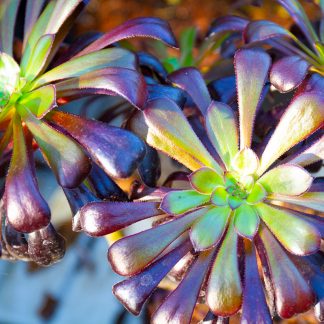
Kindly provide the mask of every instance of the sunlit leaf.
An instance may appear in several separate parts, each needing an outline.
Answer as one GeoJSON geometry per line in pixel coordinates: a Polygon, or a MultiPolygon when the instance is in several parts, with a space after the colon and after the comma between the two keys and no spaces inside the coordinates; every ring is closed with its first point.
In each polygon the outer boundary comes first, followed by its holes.
{"type": "Polygon", "coordinates": [[[240,235],[247,238],[252,240],[253,238],[257,232],[259,226],[259,222],[260,222],[258,214],[256,210],[253,206],[247,204],[243,204],[236,209],[235,208],[234,215],[234,223],[235,229],[239,235],[240,235]]]}
{"type": "Polygon", "coordinates": [[[217,173],[213,170],[209,168],[204,167],[192,173],[189,178],[192,186],[195,189],[199,192],[205,194],[210,194],[214,191],[216,186],[223,185],[224,185],[224,178],[217,173]]]}
{"type": "Polygon", "coordinates": [[[248,148],[244,148],[238,152],[237,153],[233,159],[232,158],[231,165],[232,169],[239,174],[244,175],[250,175],[254,174],[257,170],[259,166],[259,160],[257,156],[252,150],[248,148]]]}

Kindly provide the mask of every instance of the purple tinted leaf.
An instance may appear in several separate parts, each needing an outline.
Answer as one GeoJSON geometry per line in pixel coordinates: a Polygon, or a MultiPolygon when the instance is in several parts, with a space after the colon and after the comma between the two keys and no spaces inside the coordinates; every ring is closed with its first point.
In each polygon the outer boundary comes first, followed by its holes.
{"type": "Polygon", "coordinates": [[[274,38],[278,38],[287,37],[293,39],[294,37],[288,30],[277,24],[273,22],[265,20],[256,20],[258,21],[253,21],[249,23],[244,31],[243,37],[246,43],[262,42],[274,38]]]}
{"type": "Polygon", "coordinates": [[[100,199],[121,200],[127,200],[128,198],[126,194],[122,190],[104,171],[104,170],[99,167],[93,162],[91,170],[88,176],[88,180],[92,188],[96,193],[96,194],[100,199]]]}
{"type": "Polygon", "coordinates": [[[46,123],[38,119],[27,109],[20,109],[19,114],[23,115],[23,119],[29,129],[33,135],[43,154],[46,160],[52,169],[60,185],[69,188],[73,188],[79,185],[89,173],[91,166],[89,159],[85,154],[79,145],[70,138],[46,123]]]}
{"type": "Polygon", "coordinates": [[[59,82],[56,85],[57,93],[57,97],[67,97],[88,94],[95,94],[118,95],[122,97],[136,107],[141,108],[145,105],[147,94],[146,85],[143,76],[136,71],[124,68],[104,68],[106,69],[97,70],[93,72],[87,73],[79,77],[59,82]]]}
{"type": "Polygon", "coordinates": [[[139,52],[136,54],[138,59],[138,63],[140,67],[148,68],[149,69],[156,74],[163,80],[166,80],[167,76],[167,72],[162,64],[159,60],[159,59],[152,55],[148,53],[144,52],[139,52]]]}
{"type": "Polygon", "coordinates": [[[137,234],[122,238],[111,246],[108,253],[108,259],[117,274],[129,276],[138,273],[149,264],[159,255],[174,241],[191,226],[195,219],[204,214],[208,208],[202,208],[158,226],[144,231],[137,234]]]}
{"type": "Polygon", "coordinates": [[[150,187],[156,187],[158,179],[160,178],[161,172],[161,162],[158,154],[156,150],[150,146],[146,145],[146,153],[144,158],[140,164],[138,168],[138,172],[139,172],[141,178],[145,184],[146,185],[150,187]]]}
{"type": "Polygon", "coordinates": [[[80,211],[80,218],[82,229],[88,234],[92,236],[101,236],[109,234],[141,220],[162,214],[162,212],[158,209],[159,203],[157,202],[93,202],[85,205],[80,211]]]}
{"type": "Polygon", "coordinates": [[[218,79],[213,81],[208,84],[208,89],[212,96],[214,100],[229,104],[236,96],[236,90],[235,77],[233,76],[228,76],[230,77],[226,77],[218,79]]]}
{"type": "Polygon", "coordinates": [[[246,240],[245,243],[245,272],[244,281],[245,281],[243,293],[242,318],[242,323],[256,323],[271,324],[272,322],[271,316],[267,305],[264,293],[263,288],[258,269],[256,254],[254,247],[250,242],[246,240]]]}
{"type": "Polygon", "coordinates": [[[277,90],[283,93],[291,91],[298,87],[304,79],[306,77],[310,64],[297,56],[289,56],[285,57],[274,63],[270,71],[270,82],[275,86],[277,90]]]}
{"type": "Polygon", "coordinates": [[[53,226],[50,223],[48,226],[42,229],[36,231],[29,234],[28,239],[28,252],[32,260],[38,264],[42,266],[48,266],[53,264],[61,260],[65,253],[65,239],[59,234],[55,230],[53,226]]]}
{"type": "Polygon", "coordinates": [[[187,254],[191,248],[191,243],[187,240],[186,242],[178,246],[170,252],[166,254],[153,263],[144,270],[138,274],[113,286],[113,293],[122,303],[127,309],[135,315],[138,315],[141,311],[146,300],[148,299],[159,283],[168,273],[179,260],[187,254]]]}
{"type": "Polygon", "coordinates": [[[4,52],[13,57],[13,48],[14,32],[16,17],[19,8],[20,0],[2,0],[0,4],[0,18],[1,16],[0,23],[0,52],[4,52]]]}
{"type": "Polygon", "coordinates": [[[23,131],[19,117],[16,114],[14,118],[13,131],[14,141],[12,158],[6,180],[5,197],[6,197],[5,202],[8,221],[15,230],[28,233],[39,229],[45,226],[47,226],[50,220],[50,211],[46,202],[39,191],[35,176],[34,163],[32,159],[32,154],[28,155],[27,150],[31,150],[31,138],[28,136],[26,145],[23,131]]]}
{"type": "Polygon", "coordinates": [[[324,77],[318,74],[314,73],[315,74],[311,74],[311,76],[305,79],[301,86],[299,87],[299,91],[302,92],[316,92],[320,93],[323,90],[324,86],[324,77]]]}
{"type": "Polygon", "coordinates": [[[176,289],[170,294],[153,315],[152,320],[152,324],[167,323],[190,323],[193,311],[195,306],[205,277],[209,268],[210,263],[214,254],[212,249],[211,251],[200,252],[198,256],[187,272],[185,276],[176,289]]]}
{"type": "Polygon", "coordinates": [[[234,16],[226,16],[215,19],[212,23],[207,33],[207,37],[212,37],[220,33],[229,32],[243,32],[243,31],[249,22],[250,21],[242,17],[236,16],[232,15],[234,16]]]}
{"type": "Polygon", "coordinates": [[[101,122],[82,118],[78,116],[56,111],[51,114],[50,119],[65,130],[83,146],[88,152],[92,159],[108,173],[114,177],[125,178],[131,175],[145,155],[145,147],[143,142],[129,131],[119,128],[107,125],[101,122]]]}
{"type": "Polygon", "coordinates": [[[182,108],[186,102],[186,98],[184,93],[181,89],[165,85],[157,84],[153,84],[155,85],[148,85],[148,100],[152,100],[160,98],[167,98],[175,102],[178,106],[182,108]]]}
{"type": "Polygon", "coordinates": [[[172,47],[177,47],[176,41],[168,23],[162,19],[156,18],[144,17],[142,18],[136,18],[128,21],[121,25],[106,33],[101,37],[83,50],[76,56],[78,56],[93,52],[106,47],[112,44],[121,40],[136,37],[147,37],[163,41],[163,42],[172,47]]]}
{"type": "Polygon", "coordinates": [[[208,92],[208,90],[204,80],[198,69],[193,68],[189,67],[190,68],[183,68],[176,71],[169,75],[168,78],[171,82],[188,93],[191,97],[203,115],[205,114],[211,102],[211,98],[208,92]]]}
{"type": "Polygon", "coordinates": [[[296,314],[307,311],[315,302],[315,296],[309,285],[292,262],[279,244],[268,230],[263,226],[259,232],[260,238],[256,236],[258,252],[261,258],[262,262],[266,262],[270,269],[271,279],[275,296],[276,308],[279,316],[283,318],[289,318],[296,314]]]}
{"type": "Polygon", "coordinates": [[[83,184],[82,183],[79,187],[72,189],[63,188],[66,197],[70,206],[71,210],[73,214],[72,217],[72,230],[75,231],[81,231],[82,229],[80,221],[80,215],[79,210],[85,205],[91,202],[98,201],[100,200],[83,184]]]}

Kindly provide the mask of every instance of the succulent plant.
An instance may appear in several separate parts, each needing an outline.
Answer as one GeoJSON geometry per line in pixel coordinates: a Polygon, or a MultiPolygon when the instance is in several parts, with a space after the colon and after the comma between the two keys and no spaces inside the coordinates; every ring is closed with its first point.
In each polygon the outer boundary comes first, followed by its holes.
{"type": "MultiPolygon", "coordinates": [[[[135,54],[121,48],[109,46],[123,39],[134,37],[151,37],[175,46],[175,41],[168,24],[157,18],[139,18],[129,21],[105,34],[94,37],[81,37],[63,50],[62,43],[76,17],[89,1],[77,0],[66,1],[62,0],[48,2],[28,0],[26,6],[23,42],[17,40],[14,33],[16,16],[20,5],[20,0],[3,0],[0,5],[0,162],[1,167],[10,159],[9,169],[5,182],[5,187],[1,209],[3,228],[3,245],[14,257],[26,259],[26,255],[40,264],[49,264],[62,257],[64,246],[62,239],[55,231],[50,222],[50,210],[47,203],[40,193],[35,174],[35,164],[33,160],[33,152],[39,149],[55,175],[59,184],[68,192],[81,185],[90,172],[92,163],[98,164],[108,175],[118,178],[129,177],[146,154],[144,143],[132,133],[126,130],[57,110],[57,106],[77,97],[94,94],[119,95],[137,108],[145,105],[147,97],[146,85],[143,77],[138,71],[135,54]],[[12,237],[21,238],[29,252],[20,254],[11,247],[12,237]],[[46,245],[45,240],[51,243],[46,245]]],[[[120,188],[111,186],[120,195],[120,188]]]]}
{"type": "Polygon", "coordinates": [[[312,24],[298,0],[277,0],[289,13],[292,18],[305,38],[304,42],[290,31],[275,23],[267,20],[262,20],[250,21],[245,18],[237,16],[227,16],[216,19],[212,24],[207,35],[212,38],[223,33],[238,33],[242,35],[244,44],[249,45],[255,45],[266,44],[285,55],[274,63],[270,71],[270,82],[281,92],[287,92],[292,90],[299,86],[309,71],[318,73],[324,76],[324,6],[322,1],[319,2],[321,17],[318,30],[312,24]]]}
{"type": "Polygon", "coordinates": [[[191,189],[173,189],[161,187],[133,202],[91,202],[80,209],[80,221],[85,232],[94,236],[104,235],[149,218],[154,220],[152,228],[120,239],[109,248],[108,258],[114,270],[119,274],[130,278],[115,285],[113,291],[117,298],[134,314],[139,314],[145,302],[160,282],[181,259],[183,265],[179,283],[158,308],[152,318],[152,323],[189,323],[197,301],[206,303],[213,314],[220,317],[229,317],[241,310],[243,323],[271,323],[271,318],[276,314],[286,319],[297,313],[305,312],[323,298],[324,290],[321,269],[323,254],[319,250],[324,228],[323,220],[318,215],[324,212],[323,182],[312,178],[303,166],[323,158],[323,134],[319,136],[310,146],[294,155],[286,154],[296,145],[322,128],[324,119],[324,98],[320,85],[324,79],[316,75],[306,80],[289,105],[263,151],[259,156],[253,150],[253,126],[256,114],[262,101],[261,97],[271,64],[270,56],[263,51],[255,49],[238,50],[234,60],[239,112],[238,121],[235,111],[224,103],[212,101],[202,77],[196,69],[188,68],[177,71],[168,76],[172,83],[187,91],[199,109],[205,125],[205,132],[212,147],[207,149],[190,125],[182,110],[172,101],[164,98],[150,101],[143,112],[148,129],[146,137],[148,144],[172,157],[192,171],[188,178],[191,189]]]}

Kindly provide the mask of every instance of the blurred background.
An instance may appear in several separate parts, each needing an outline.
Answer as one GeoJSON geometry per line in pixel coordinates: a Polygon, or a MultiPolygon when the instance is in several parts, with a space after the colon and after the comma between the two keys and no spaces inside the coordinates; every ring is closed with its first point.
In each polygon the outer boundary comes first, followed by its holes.
{"type": "MultiPolygon", "coordinates": [[[[40,188],[46,199],[50,202],[54,223],[60,233],[66,237],[69,246],[63,261],[49,268],[41,268],[35,265],[21,262],[12,263],[0,260],[0,324],[36,324],[41,323],[64,324],[76,323],[83,324],[91,323],[100,324],[127,323],[148,323],[147,310],[138,318],[128,314],[124,309],[114,298],[111,292],[112,285],[121,279],[113,273],[106,259],[107,245],[105,238],[92,239],[84,235],[71,232],[71,214],[68,204],[62,191],[56,184],[51,172],[44,166],[38,173],[40,188]]],[[[177,37],[188,27],[195,26],[198,31],[198,38],[202,39],[213,19],[228,14],[235,14],[254,19],[269,19],[277,22],[285,26],[290,26],[292,22],[285,10],[278,6],[274,0],[261,1],[251,0],[92,0],[86,10],[80,16],[69,38],[72,39],[82,33],[95,30],[103,32],[107,31],[131,18],[142,16],[154,16],[162,18],[169,22],[177,37]]],[[[307,314],[290,320],[284,323],[316,323],[311,314],[307,314]]],[[[135,41],[136,48],[149,50],[155,48],[154,41],[135,41]]],[[[318,13],[308,1],[302,1],[310,17],[316,19],[318,13]]],[[[68,108],[75,113],[83,103],[75,102],[68,108]]],[[[112,105],[115,99],[105,98],[105,104],[112,105]]],[[[116,125],[120,124],[121,120],[115,120],[116,125]]],[[[171,53],[176,56],[176,51],[171,53]]],[[[238,322],[234,318],[233,323],[238,322]]]]}

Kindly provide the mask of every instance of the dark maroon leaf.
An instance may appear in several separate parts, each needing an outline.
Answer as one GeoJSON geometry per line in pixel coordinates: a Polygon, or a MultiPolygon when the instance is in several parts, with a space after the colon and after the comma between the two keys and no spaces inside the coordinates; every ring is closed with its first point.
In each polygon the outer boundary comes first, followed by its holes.
{"type": "Polygon", "coordinates": [[[211,98],[204,80],[201,74],[197,69],[189,67],[190,68],[183,68],[176,71],[169,75],[168,78],[171,82],[188,93],[191,97],[203,115],[205,114],[211,102],[211,98]]]}
{"type": "Polygon", "coordinates": [[[167,323],[190,323],[193,311],[197,301],[199,293],[205,277],[208,271],[210,262],[211,262],[213,255],[213,250],[208,250],[210,251],[201,252],[196,259],[187,272],[185,276],[176,289],[170,294],[153,315],[151,322],[154,324],[167,323]]]}
{"type": "Polygon", "coordinates": [[[216,19],[213,21],[207,33],[207,37],[211,37],[217,34],[227,32],[242,32],[249,22],[250,21],[242,17],[236,16],[225,16],[216,19]]]}
{"type": "Polygon", "coordinates": [[[245,267],[243,299],[242,312],[242,323],[256,323],[271,324],[272,322],[271,316],[268,308],[263,290],[263,286],[259,275],[257,262],[255,249],[250,241],[246,240],[245,243],[245,267]]]}
{"type": "Polygon", "coordinates": [[[145,155],[145,145],[141,140],[129,131],[119,128],[107,125],[101,122],[82,118],[78,116],[57,111],[51,114],[50,119],[55,123],[64,129],[84,147],[95,162],[105,170],[106,172],[114,177],[125,178],[131,175],[145,155]]]}
{"type": "Polygon", "coordinates": [[[136,37],[147,37],[163,41],[163,42],[172,47],[177,47],[176,41],[169,25],[167,22],[158,18],[145,17],[141,18],[137,18],[129,20],[123,24],[106,33],[101,37],[83,50],[76,56],[80,56],[88,53],[93,52],[106,47],[112,44],[121,40],[136,37]]]}
{"type": "Polygon", "coordinates": [[[140,164],[138,168],[138,172],[139,172],[141,178],[145,184],[146,185],[150,187],[156,187],[157,182],[161,174],[161,164],[159,156],[156,150],[150,146],[146,145],[146,154],[144,158],[140,164]]]}
{"type": "Polygon", "coordinates": [[[14,139],[13,152],[8,173],[6,180],[5,197],[5,205],[7,216],[9,222],[16,231],[28,233],[47,226],[50,221],[50,210],[44,198],[40,194],[35,176],[34,163],[32,157],[32,155],[27,153],[28,149],[31,153],[31,137],[27,135],[27,145],[25,142],[23,129],[19,117],[15,114],[13,126],[13,135],[14,139]]]}
{"type": "Polygon", "coordinates": [[[315,74],[311,74],[311,76],[305,79],[301,86],[299,87],[298,92],[298,93],[305,92],[322,92],[324,87],[324,77],[318,74],[314,73],[315,74]]]}
{"type": "Polygon", "coordinates": [[[310,64],[297,56],[289,56],[281,59],[273,64],[270,73],[270,82],[275,86],[277,90],[283,93],[291,91],[298,87],[304,79],[306,77],[310,64]]]}
{"type": "Polygon", "coordinates": [[[127,309],[135,315],[138,315],[141,311],[145,302],[148,299],[159,283],[168,273],[179,260],[186,255],[192,247],[190,242],[189,240],[174,249],[160,258],[138,274],[113,286],[113,293],[122,303],[127,309]]]}
{"type": "Polygon", "coordinates": [[[48,266],[53,264],[57,262],[62,259],[65,253],[65,239],[61,235],[57,233],[53,226],[50,223],[48,226],[42,229],[36,231],[29,234],[28,239],[28,252],[32,260],[38,264],[42,266],[48,266]]]}
{"type": "Polygon", "coordinates": [[[92,202],[84,206],[80,211],[81,228],[88,234],[92,236],[102,236],[116,231],[141,220],[162,214],[162,213],[158,208],[160,203],[154,202],[131,202],[133,203],[125,202],[92,202]]]}

